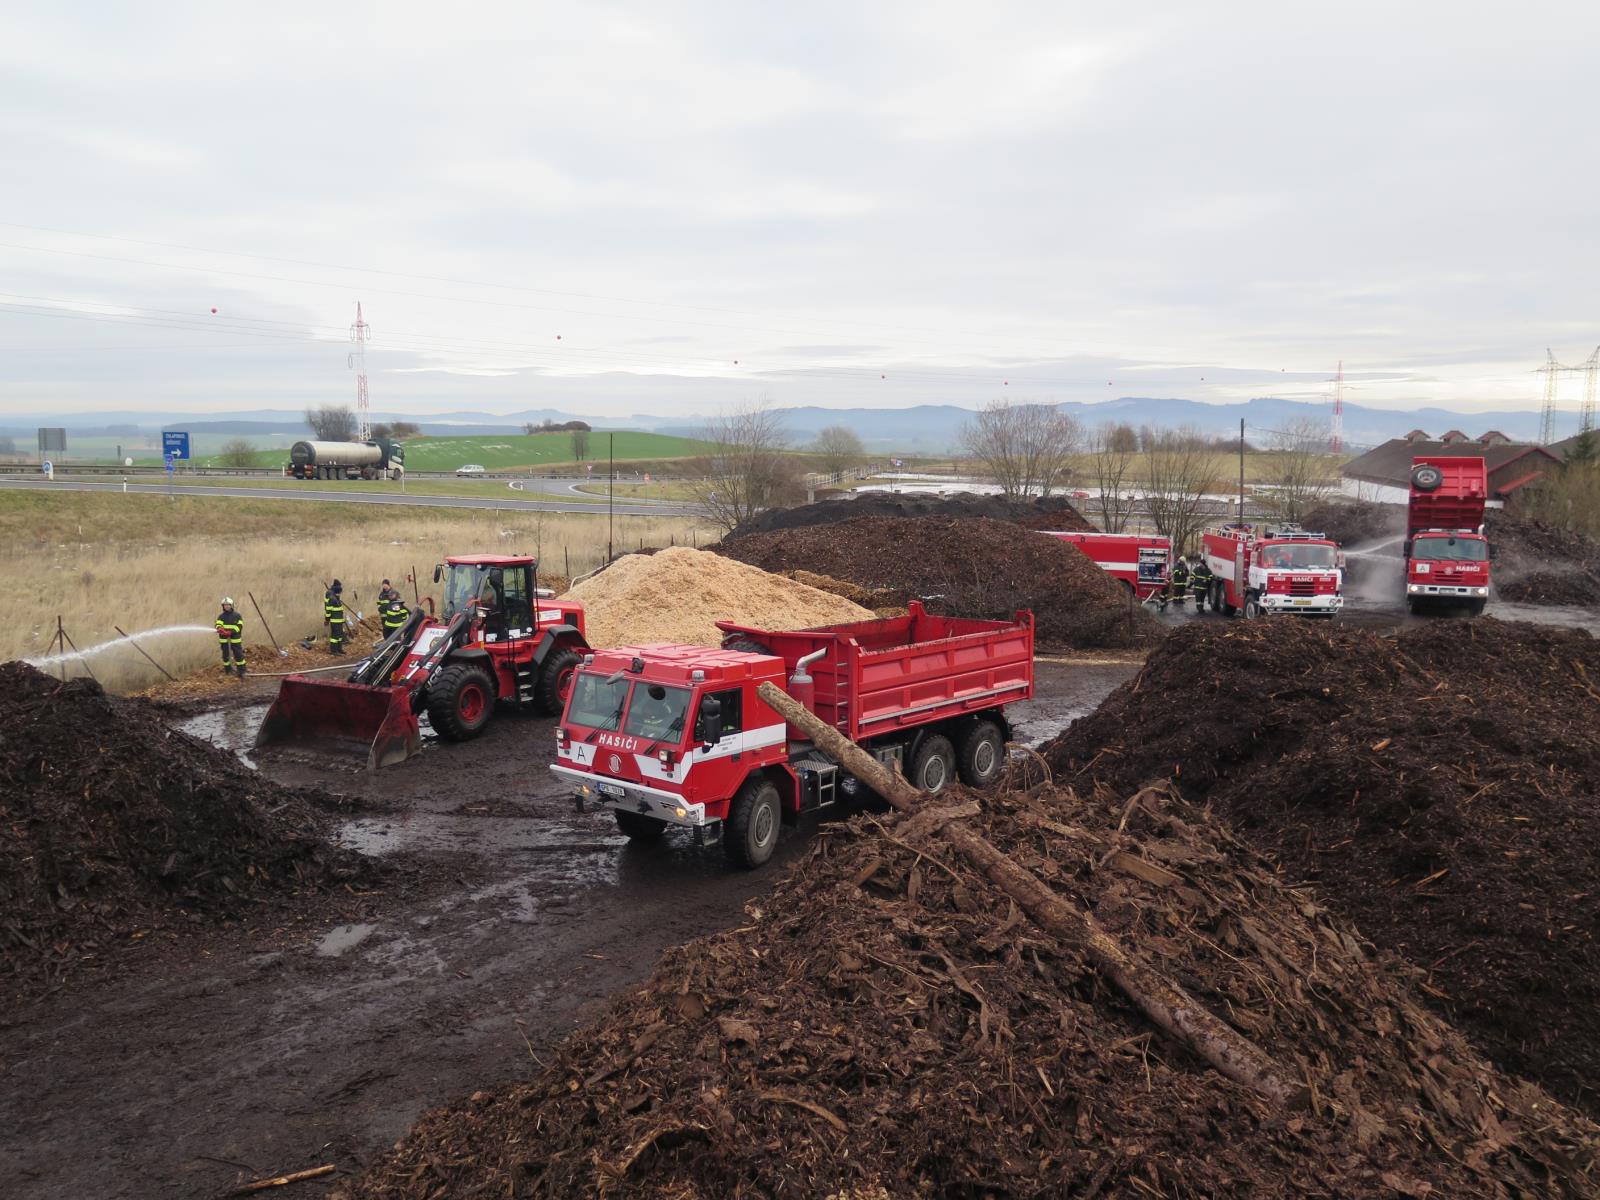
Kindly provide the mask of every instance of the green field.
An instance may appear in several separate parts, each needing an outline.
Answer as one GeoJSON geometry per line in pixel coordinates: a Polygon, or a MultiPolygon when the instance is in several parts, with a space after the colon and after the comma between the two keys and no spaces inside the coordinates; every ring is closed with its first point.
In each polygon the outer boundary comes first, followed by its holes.
{"type": "MultiPolygon", "coordinates": [[[[429,436],[408,439],[405,443],[407,469],[411,471],[452,471],[465,464],[478,464],[490,470],[527,469],[574,463],[571,433],[559,432],[529,435],[494,435],[451,437],[429,436]]],[[[618,463],[645,460],[680,459],[705,453],[705,445],[692,439],[635,431],[615,432],[615,455],[618,463]]],[[[612,435],[604,430],[590,433],[588,461],[598,468],[607,462],[612,435]]],[[[255,465],[279,467],[287,460],[286,449],[262,450],[255,454],[255,465]]],[[[196,457],[195,466],[222,466],[214,454],[196,457]]]]}

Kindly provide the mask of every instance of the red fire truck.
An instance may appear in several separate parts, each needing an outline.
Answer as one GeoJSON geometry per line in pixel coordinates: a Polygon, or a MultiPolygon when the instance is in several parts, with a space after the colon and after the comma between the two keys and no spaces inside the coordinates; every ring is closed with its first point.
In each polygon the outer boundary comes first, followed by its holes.
{"type": "Polygon", "coordinates": [[[1169,568],[1171,557],[1171,539],[1160,535],[1116,534],[1076,531],[1044,531],[1048,535],[1074,545],[1106,572],[1143,600],[1159,590],[1169,568]]]}
{"type": "Polygon", "coordinates": [[[1406,555],[1406,595],[1410,612],[1463,605],[1472,616],[1483,613],[1490,584],[1490,548],[1483,531],[1488,479],[1483,457],[1426,456],[1414,458],[1410,479],[1406,555]]]}
{"type": "Polygon", "coordinates": [[[794,823],[802,813],[865,794],[865,788],[760,699],[756,688],[769,680],[887,764],[900,769],[920,789],[935,794],[957,777],[975,788],[992,783],[1002,771],[1010,728],[1003,709],[1033,692],[1033,618],[1027,611],[1008,621],[938,617],[912,602],[908,615],[785,633],[718,622],[726,640],[722,649],[677,645],[652,645],[602,650],[588,655],[574,680],[557,734],[556,775],[574,785],[579,810],[614,810],[619,830],[632,839],[657,839],[669,825],[690,827],[703,844],[721,841],[732,862],[754,868],[772,857],[782,823],[794,823]]]}
{"type": "Polygon", "coordinates": [[[1342,609],[1342,572],[1337,545],[1323,534],[1305,531],[1293,526],[1259,529],[1253,525],[1234,523],[1204,534],[1204,556],[1213,576],[1209,600],[1213,608],[1229,616],[1240,613],[1249,618],[1276,613],[1333,617],[1342,609]]]}

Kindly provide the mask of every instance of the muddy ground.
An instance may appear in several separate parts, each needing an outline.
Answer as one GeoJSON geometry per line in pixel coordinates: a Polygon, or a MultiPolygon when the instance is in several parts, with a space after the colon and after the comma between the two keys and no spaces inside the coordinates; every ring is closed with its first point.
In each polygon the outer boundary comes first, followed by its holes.
{"type": "MultiPolygon", "coordinates": [[[[730,870],[718,848],[699,848],[677,834],[658,847],[632,847],[616,833],[609,816],[578,815],[550,773],[553,722],[512,716],[494,723],[483,740],[467,746],[434,746],[404,765],[370,777],[350,759],[273,753],[257,765],[280,783],[318,785],[361,802],[340,840],[395,864],[394,874],[372,893],[341,895],[312,917],[256,931],[203,931],[139,948],[34,1004],[0,1016],[0,1174],[10,1197],[211,1197],[254,1177],[335,1162],[339,1175],[294,1186],[296,1199],[324,1195],[333,1182],[399,1137],[423,1111],[493,1082],[528,1079],[561,1036],[596,1014],[609,996],[645,978],[663,949],[705,933],[735,927],[805,841],[807,830],[789,833],[773,866],[754,874],[730,870]]],[[[1021,740],[1041,741],[1089,710],[1138,668],[1133,659],[1041,660],[1036,699],[1016,710],[1021,740]]],[[[198,702],[175,723],[236,749],[249,745],[273,685],[262,679],[235,694],[198,702]]]]}

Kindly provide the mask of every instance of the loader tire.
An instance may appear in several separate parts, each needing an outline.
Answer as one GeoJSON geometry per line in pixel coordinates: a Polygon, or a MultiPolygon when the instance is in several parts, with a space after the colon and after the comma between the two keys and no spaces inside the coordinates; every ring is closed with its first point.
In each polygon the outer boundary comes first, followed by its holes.
{"type": "Polygon", "coordinates": [[[999,778],[1005,767],[1005,754],[1004,741],[1000,728],[992,721],[979,721],[968,730],[961,743],[957,767],[960,779],[973,788],[987,787],[999,778]]]}
{"type": "Polygon", "coordinates": [[[497,695],[494,681],[485,670],[469,663],[456,663],[443,668],[429,686],[426,705],[431,724],[440,737],[453,741],[464,741],[478,736],[491,719],[497,695]]]}
{"type": "Polygon", "coordinates": [[[724,649],[734,651],[770,656],[773,652],[769,647],[753,639],[740,637],[725,644],[724,649]]]}
{"type": "Polygon", "coordinates": [[[614,814],[619,831],[632,841],[641,842],[659,840],[666,831],[666,822],[643,814],[621,810],[616,810],[614,814]]]}
{"type": "Polygon", "coordinates": [[[545,660],[535,690],[538,711],[544,716],[560,716],[564,710],[567,697],[575,671],[582,661],[582,655],[573,649],[558,649],[545,660]]]}
{"type": "Polygon", "coordinates": [[[733,864],[749,869],[760,867],[770,860],[776,848],[782,823],[779,796],[776,788],[770,780],[760,776],[753,776],[743,785],[730,807],[723,839],[724,852],[733,864]]]}

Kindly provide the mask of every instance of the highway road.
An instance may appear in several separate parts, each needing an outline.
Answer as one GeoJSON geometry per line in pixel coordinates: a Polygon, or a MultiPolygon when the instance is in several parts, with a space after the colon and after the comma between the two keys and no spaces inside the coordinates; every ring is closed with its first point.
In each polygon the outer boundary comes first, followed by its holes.
{"type": "MultiPolygon", "coordinates": [[[[558,493],[545,500],[517,498],[511,489],[498,496],[450,496],[368,492],[310,485],[304,489],[173,484],[148,482],[94,481],[58,477],[54,480],[0,477],[0,492],[12,490],[64,490],[280,500],[511,511],[606,514],[608,506],[591,498],[563,500],[558,493]]],[[[679,502],[628,500],[618,500],[613,511],[619,516],[642,517],[666,517],[694,515],[692,507],[679,502]]]]}

